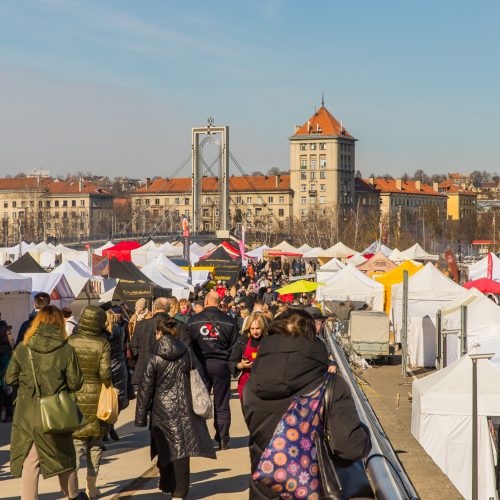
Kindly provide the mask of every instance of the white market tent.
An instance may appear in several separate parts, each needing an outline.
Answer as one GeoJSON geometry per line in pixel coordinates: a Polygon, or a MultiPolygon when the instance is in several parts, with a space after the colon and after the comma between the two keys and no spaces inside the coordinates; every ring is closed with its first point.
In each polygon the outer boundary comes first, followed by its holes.
{"type": "MultiPolygon", "coordinates": [[[[155,267],[160,274],[173,283],[177,283],[182,286],[187,286],[189,275],[188,270],[183,269],[178,266],[169,259],[163,255],[159,255],[151,264],[151,267],[155,267]]],[[[192,286],[198,285],[203,285],[208,281],[209,271],[203,270],[197,270],[196,268],[192,268],[192,286]]],[[[145,274],[144,268],[140,270],[145,274]]],[[[146,272],[150,272],[147,268],[146,272]]]]}
{"type": "Polygon", "coordinates": [[[380,242],[380,240],[377,240],[370,245],[364,250],[360,253],[363,255],[368,254],[374,254],[380,251],[387,257],[391,254],[393,250],[388,247],[380,242]]]}
{"type": "Polygon", "coordinates": [[[346,260],[346,262],[351,264],[355,266],[358,266],[363,264],[367,262],[367,260],[364,256],[359,253],[355,253],[354,255],[346,260]]]}
{"type": "Polygon", "coordinates": [[[131,250],[131,257],[132,263],[139,267],[145,266],[149,262],[147,259],[147,255],[150,250],[155,250],[159,247],[151,240],[142,246],[138,248],[131,250]]]}
{"type": "Polygon", "coordinates": [[[407,260],[408,260],[402,253],[399,249],[396,248],[392,250],[392,251],[388,256],[389,260],[397,264],[399,264],[407,260]]]}
{"type": "Polygon", "coordinates": [[[297,248],[297,251],[304,254],[310,251],[313,247],[309,246],[308,244],[304,243],[304,244],[297,248]]]}
{"type": "MultiPolygon", "coordinates": [[[[475,263],[468,266],[469,276],[469,281],[476,280],[482,278],[486,278],[488,273],[488,254],[484,258],[475,263]]],[[[492,279],[500,282],[500,259],[493,253],[491,253],[492,263],[492,279]]]]}
{"type": "Polygon", "coordinates": [[[417,242],[413,246],[401,252],[401,254],[406,258],[403,260],[433,261],[438,261],[440,256],[427,253],[417,242]]]}
{"type": "Polygon", "coordinates": [[[31,303],[31,297],[32,283],[30,278],[11,271],[3,267],[0,267],[0,310],[2,314],[2,319],[12,326],[13,335],[17,336],[20,326],[28,317],[30,313],[31,303]]]}
{"type": "Polygon", "coordinates": [[[210,242],[208,243],[202,247],[205,252],[208,252],[215,249],[218,246],[213,243],[210,242]]]}
{"type": "MultiPolygon", "coordinates": [[[[500,307],[480,292],[473,288],[467,292],[462,299],[446,309],[442,311],[442,326],[444,330],[460,330],[461,324],[461,305],[467,306],[467,348],[468,352],[482,353],[495,353],[494,360],[500,362],[500,307]]],[[[447,356],[448,364],[460,358],[460,339],[458,335],[447,335],[447,356]]]]}
{"type": "Polygon", "coordinates": [[[280,243],[271,249],[275,251],[287,252],[291,252],[302,253],[297,251],[299,250],[297,249],[290,244],[284,240],[280,243]]]}
{"type": "Polygon", "coordinates": [[[178,274],[172,272],[169,266],[164,263],[169,260],[163,255],[158,255],[155,260],[151,262],[142,268],[141,272],[158,285],[164,288],[170,288],[172,291],[172,295],[179,299],[184,298],[188,298],[190,292],[193,288],[185,279],[178,274]]]}
{"type": "MultiPolygon", "coordinates": [[[[412,383],[412,411],[411,432],[427,453],[448,477],[462,495],[467,499],[471,499],[472,453],[472,360],[466,355],[447,367],[412,383]]],[[[478,401],[479,499],[496,498],[494,471],[494,456],[486,416],[500,416],[500,369],[488,360],[480,360],[477,365],[478,383],[478,401]]]]}
{"type": "Polygon", "coordinates": [[[61,309],[64,307],[69,306],[74,301],[75,297],[67,280],[64,275],[56,273],[22,273],[21,275],[32,279],[32,294],[35,294],[39,292],[45,292],[49,294],[51,298],[51,304],[56,306],[61,309]]]}
{"type": "Polygon", "coordinates": [[[317,259],[324,251],[324,249],[320,247],[314,247],[309,250],[303,254],[303,258],[306,259],[317,259]]]}
{"type": "Polygon", "coordinates": [[[356,251],[348,247],[340,241],[334,245],[323,252],[318,258],[325,258],[323,259],[330,258],[345,259],[355,254],[356,251]]]}
{"type": "MultiPolygon", "coordinates": [[[[435,319],[437,311],[446,307],[466,294],[466,290],[443,274],[429,262],[420,270],[408,279],[408,314],[409,322],[408,339],[410,364],[420,366],[435,366],[435,319]]],[[[391,296],[392,319],[396,335],[396,341],[400,342],[402,323],[403,293],[403,283],[392,285],[391,296]]]]}
{"type": "Polygon", "coordinates": [[[264,253],[266,250],[270,250],[270,247],[266,245],[263,245],[250,251],[246,252],[246,256],[250,258],[258,260],[262,260],[263,258],[264,253]]]}
{"type": "Polygon", "coordinates": [[[346,300],[366,302],[374,311],[384,311],[384,289],[383,285],[369,278],[350,264],[347,264],[344,269],[332,274],[326,281],[324,285],[320,285],[316,291],[316,295],[319,300],[346,300]]]}
{"type": "Polygon", "coordinates": [[[116,244],[110,241],[107,241],[105,244],[95,249],[94,249],[93,253],[99,256],[102,256],[102,251],[112,247],[116,244]]]}
{"type": "Polygon", "coordinates": [[[331,271],[335,272],[340,270],[344,268],[345,266],[346,265],[339,260],[335,258],[333,258],[327,262],[321,266],[320,266],[319,270],[322,271],[331,271]]]}

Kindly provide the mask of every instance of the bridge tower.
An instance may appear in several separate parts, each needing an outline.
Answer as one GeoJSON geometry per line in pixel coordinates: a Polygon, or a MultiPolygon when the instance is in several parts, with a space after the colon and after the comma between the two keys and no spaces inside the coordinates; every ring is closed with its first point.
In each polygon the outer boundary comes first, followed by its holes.
{"type": "Polygon", "coordinates": [[[216,228],[219,227],[216,232],[219,237],[228,237],[230,226],[229,201],[229,126],[214,126],[214,119],[210,116],[205,127],[192,128],[192,230],[194,234],[203,231],[201,216],[203,188],[203,177],[217,179],[217,191],[215,213],[216,228]],[[210,165],[203,159],[203,147],[208,141],[218,147],[219,155],[210,165]]]}

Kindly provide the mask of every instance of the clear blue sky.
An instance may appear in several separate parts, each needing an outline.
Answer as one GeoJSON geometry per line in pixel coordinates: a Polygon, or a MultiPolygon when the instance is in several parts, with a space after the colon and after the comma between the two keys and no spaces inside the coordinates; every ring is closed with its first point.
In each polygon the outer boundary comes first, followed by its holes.
{"type": "Polygon", "coordinates": [[[304,123],[320,103],[323,90],[327,107],[357,139],[357,166],[364,175],[387,173],[398,175],[421,168],[429,173],[478,170],[500,171],[499,137],[500,131],[500,4],[498,0],[470,2],[459,0],[369,0],[304,2],[288,0],[217,1],[119,0],[45,0],[41,1],[7,0],[0,1],[0,175],[13,174],[34,167],[49,169],[54,175],[80,171],[140,177],[171,174],[190,153],[190,128],[205,124],[208,116],[215,116],[215,123],[231,127],[231,151],[248,172],[276,167],[289,168],[288,138],[296,123],[304,123]]]}

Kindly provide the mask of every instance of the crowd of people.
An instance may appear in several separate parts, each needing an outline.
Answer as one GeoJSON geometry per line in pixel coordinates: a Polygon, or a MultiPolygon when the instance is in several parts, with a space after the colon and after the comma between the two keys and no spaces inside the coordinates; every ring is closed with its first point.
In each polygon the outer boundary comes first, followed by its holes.
{"type": "MultiPolygon", "coordinates": [[[[123,410],[136,398],[135,426],[149,426],[151,437],[151,459],[156,457],[160,476],[159,489],[177,499],[186,498],[190,485],[190,457],[216,458],[216,450],[223,451],[231,447],[231,381],[237,379],[237,391],[248,428],[252,475],[283,414],[295,397],[309,393],[323,383],[328,373],[334,374],[335,368],[323,337],[323,323],[326,318],[315,303],[314,294],[303,294],[282,300],[275,291],[293,275],[308,273],[301,261],[282,264],[264,261],[247,267],[231,287],[221,280],[210,289],[197,287],[190,300],[159,296],[150,304],[146,298],[138,299],[132,312],[126,304],[116,305],[86,306],[77,321],[69,308],[59,309],[52,305],[47,293],[34,296],[34,309],[21,328],[15,342],[6,323],[0,320],[0,376],[2,404],[5,408],[4,422],[13,420],[11,446],[11,471],[13,476],[22,478],[22,500],[37,499],[39,474],[45,478],[58,475],[62,492],[69,498],[95,498],[99,497],[98,476],[102,452],[109,444],[105,441],[121,439],[115,428],[96,417],[101,388],[113,386],[118,392],[118,410],[123,410]],[[40,420],[40,398],[35,397],[38,388],[43,397],[66,391],[75,393],[77,404],[83,416],[82,426],[72,433],[44,434],[40,420]],[[197,369],[208,391],[213,397],[214,440],[210,438],[207,420],[193,411],[190,373],[197,369]],[[85,490],[80,492],[77,473],[82,456],[86,456],[87,470],[85,490]]],[[[340,376],[336,376],[332,410],[322,418],[330,420],[335,431],[333,442],[335,453],[345,460],[358,460],[371,450],[368,429],[359,420],[349,389],[340,376]]],[[[250,498],[279,498],[275,490],[250,478],[250,498]]]]}

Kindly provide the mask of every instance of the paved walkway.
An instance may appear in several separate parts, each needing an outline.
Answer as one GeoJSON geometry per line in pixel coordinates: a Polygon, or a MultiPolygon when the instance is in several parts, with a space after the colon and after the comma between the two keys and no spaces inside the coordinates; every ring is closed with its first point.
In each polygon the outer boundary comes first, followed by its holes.
{"type": "MultiPolygon", "coordinates": [[[[107,442],[99,475],[98,485],[101,490],[103,499],[127,498],[144,499],[167,498],[158,493],[157,486],[158,477],[149,455],[149,433],[147,429],[137,428],[133,425],[135,408],[135,400],[121,415],[116,427],[121,440],[117,442],[107,442]]],[[[217,460],[194,458],[191,462],[191,479],[192,487],[188,496],[190,500],[203,498],[240,500],[248,498],[248,486],[249,458],[247,444],[247,431],[243,418],[237,392],[233,390],[231,405],[232,414],[231,449],[217,453],[217,460]]],[[[9,461],[10,424],[0,424],[0,498],[18,500],[20,493],[21,480],[12,478],[9,473],[9,461]]],[[[62,496],[58,491],[58,482],[56,477],[40,481],[40,500],[59,500],[62,496]]],[[[79,470],[80,489],[85,486],[85,470],[79,470]]],[[[209,420],[209,429],[213,435],[213,425],[209,420]]]]}

